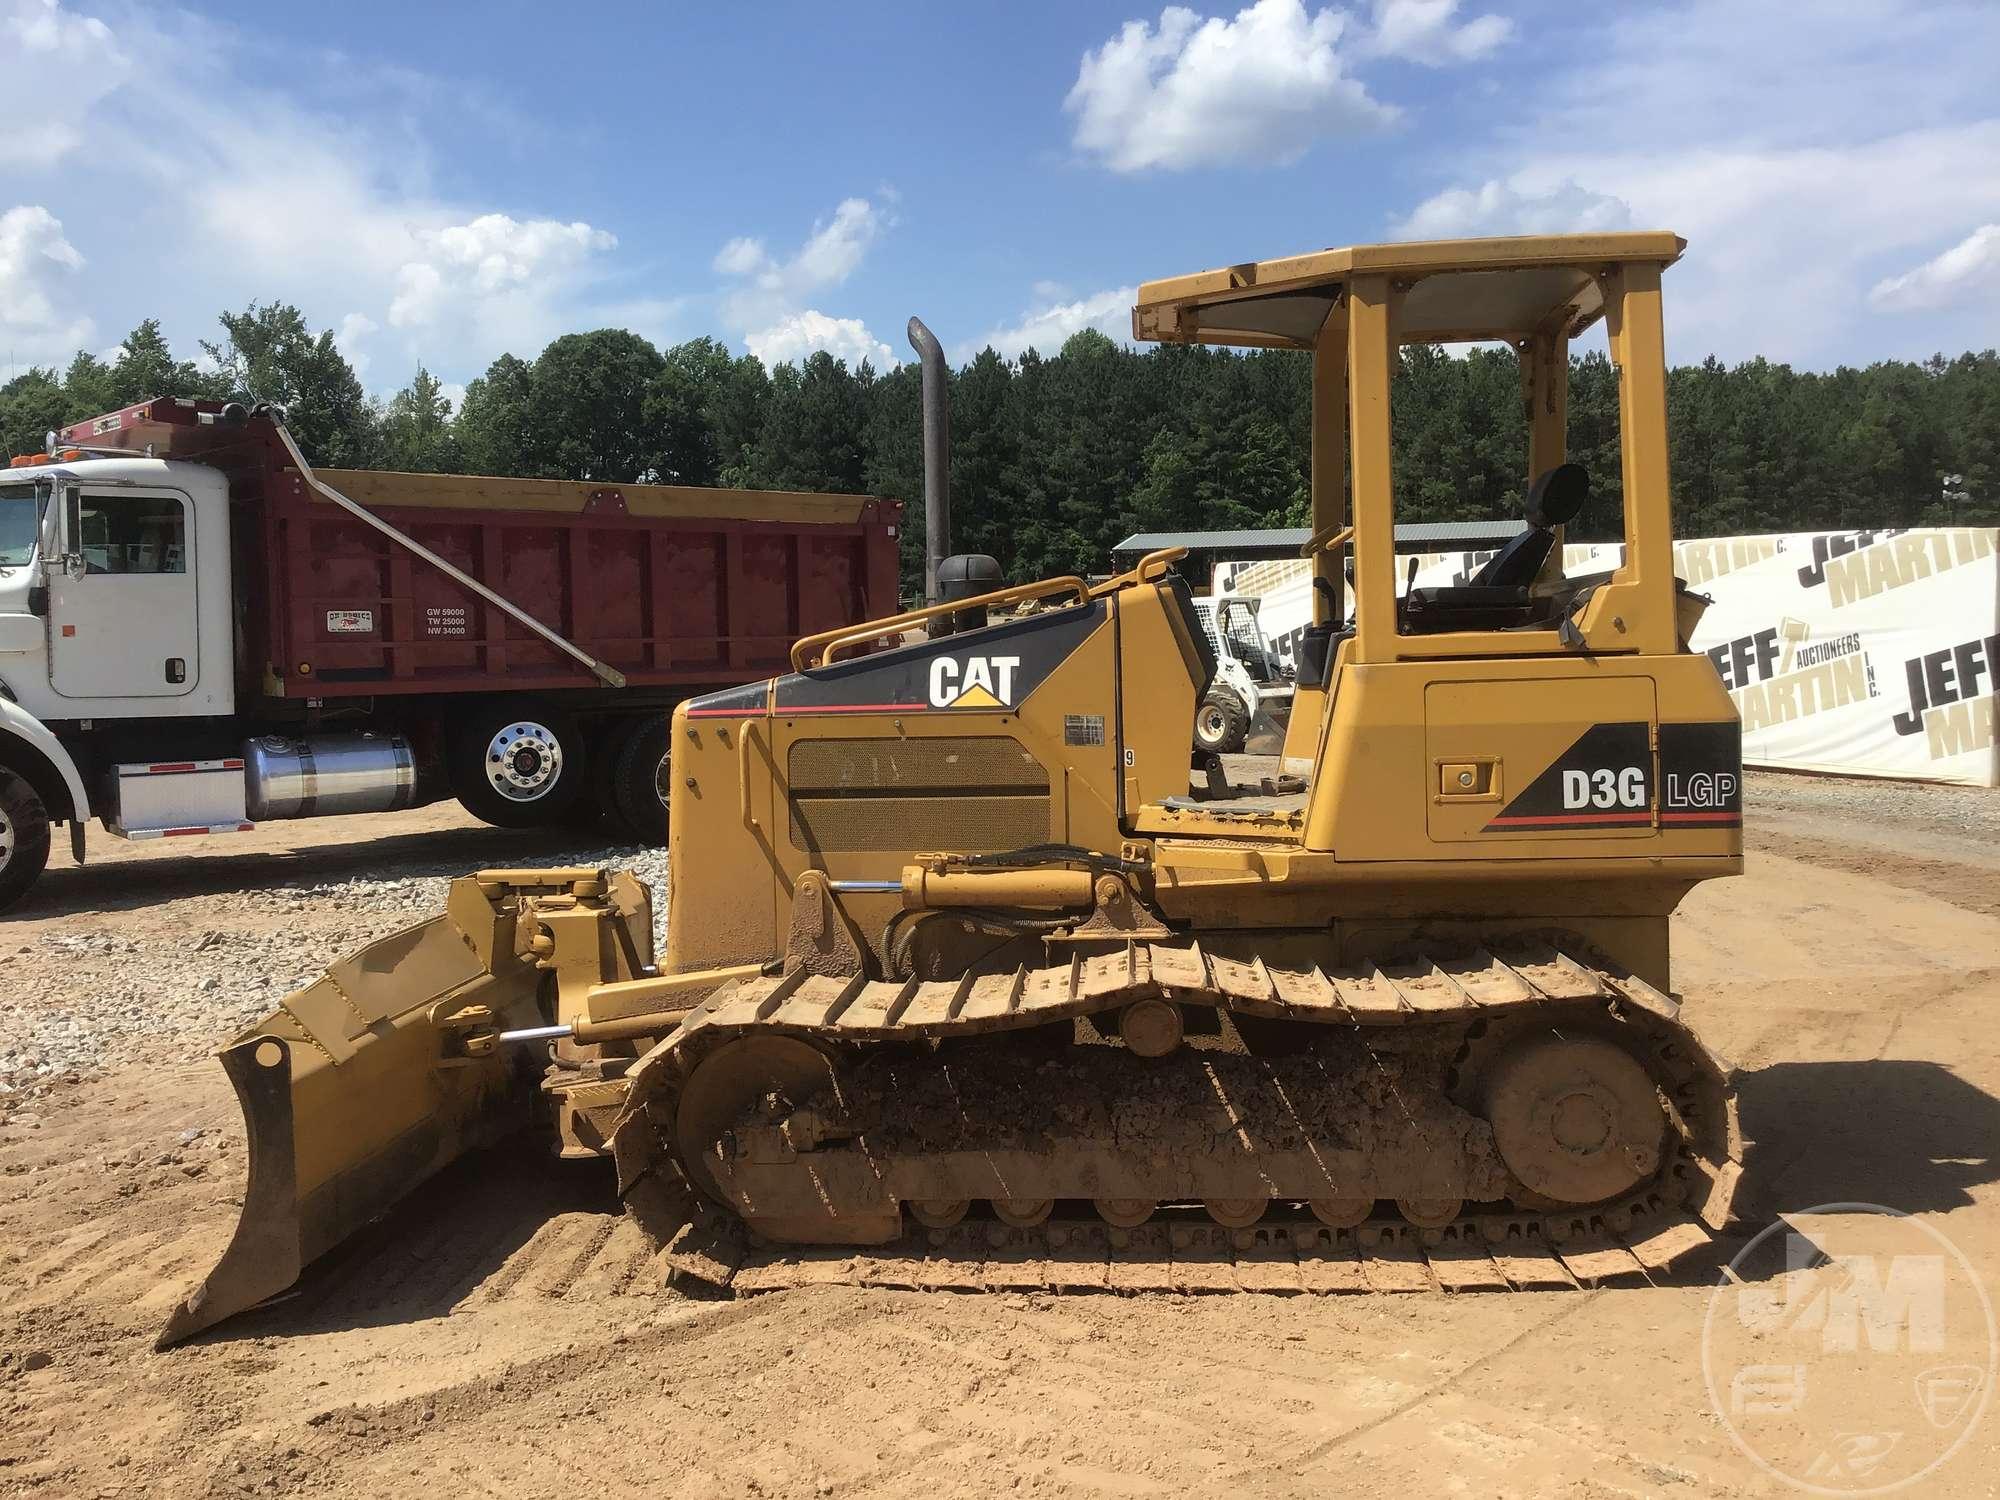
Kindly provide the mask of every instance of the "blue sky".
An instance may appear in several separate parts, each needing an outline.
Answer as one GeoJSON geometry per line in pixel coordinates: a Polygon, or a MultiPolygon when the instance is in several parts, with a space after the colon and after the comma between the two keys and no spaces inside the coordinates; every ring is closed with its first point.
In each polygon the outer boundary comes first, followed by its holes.
{"type": "Polygon", "coordinates": [[[189,354],[223,307],[288,299],[339,337],[372,390],[395,390],[419,361],[461,385],[503,350],[531,356],[555,333],[612,324],[666,343],[708,332],[774,361],[824,346],[845,357],[904,358],[903,320],[919,311],[960,358],[982,345],[1053,348],[1082,325],[1122,331],[1136,281],[1321,246],[1384,239],[1603,227],[1672,227],[1691,241],[1669,284],[1673,358],[1769,356],[1812,367],[2000,343],[2000,5],[1838,0],[1807,6],[1698,0],[1647,8],[1440,0],[1273,0],[1188,8],[1133,4],[406,5],[129,7],[111,0],[0,0],[0,37],[16,80],[14,117],[0,147],[0,333],[13,366],[103,352],[149,314],[189,354]]]}

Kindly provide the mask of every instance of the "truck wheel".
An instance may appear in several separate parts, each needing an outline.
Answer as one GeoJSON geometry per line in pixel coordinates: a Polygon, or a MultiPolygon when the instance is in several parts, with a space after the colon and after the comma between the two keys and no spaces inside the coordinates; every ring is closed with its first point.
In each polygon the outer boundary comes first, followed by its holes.
{"type": "Polygon", "coordinates": [[[1249,713],[1234,693],[1226,691],[1211,691],[1197,708],[1194,737],[1197,747],[1209,753],[1227,754],[1240,752],[1246,743],[1250,720],[1249,713]]]}
{"type": "Polygon", "coordinates": [[[25,779],[0,767],[0,910],[5,910],[24,894],[45,868],[50,848],[49,827],[46,809],[39,795],[25,779]]]}
{"type": "Polygon", "coordinates": [[[664,711],[646,721],[627,738],[620,752],[616,782],[620,812],[625,823],[650,847],[663,847],[667,841],[669,800],[671,791],[670,722],[664,711]]]}
{"type": "Polygon", "coordinates": [[[454,793],[466,810],[491,825],[514,828],[546,825],[563,821],[586,790],[586,764],[578,729],[574,721],[543,704],[517,703],[508,712],[495,708],[473,714],[449,741],[447,770],[454,793]]]}

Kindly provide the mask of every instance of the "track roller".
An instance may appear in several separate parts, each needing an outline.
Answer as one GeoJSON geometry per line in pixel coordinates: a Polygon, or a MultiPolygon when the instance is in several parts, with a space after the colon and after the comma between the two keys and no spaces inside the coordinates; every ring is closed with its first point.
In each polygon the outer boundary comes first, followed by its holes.
{"type": "Polygon", "coordinates": [[[1404,1219],[1418,1228],[1441,1229],[1452,1223],[1458,1216],[1463,1206],[1463,1200],[1455,1198],[1397,1198],[1396,1205],[1404,1219]]]}

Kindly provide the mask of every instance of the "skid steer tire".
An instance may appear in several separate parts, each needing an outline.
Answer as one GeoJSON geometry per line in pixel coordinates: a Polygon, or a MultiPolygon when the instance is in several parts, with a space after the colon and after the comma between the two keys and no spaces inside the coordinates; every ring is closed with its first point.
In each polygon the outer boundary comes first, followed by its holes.
{"type": "Polygon", "coordinates": [[[567,821],[580,798],[588,797],[588,763],[577,722],[546,703],[522,700],[474,710],[452,735],[447,746],[447,772],[455,796],[472,815],[496,827],[517,828],[557,825],[567,821]]]}
{"type": "Polygon", "coordinates": [[[1197,749],[1215,754],[1240,753],[1246,745],[1251,715],[1234,693],[1222,690],[1209,692],[1196,710],[1194,736],[1197,749]]]}
{"type": "Polygon", "coordinates": [[[669,753],[670,722],[664,711],[649,719],[625,739],[619,753],[615,785],[622,821],[647,847],[663,847],[667,842],[671,768],[669,753]]]}
{"type": "Polygon", "coordinates": [[[27,891],[45,868],[50,848],[49,826],[46,807],[32,786],[22,777],[0,765],[0,911],[6,910],[27,891]]]}

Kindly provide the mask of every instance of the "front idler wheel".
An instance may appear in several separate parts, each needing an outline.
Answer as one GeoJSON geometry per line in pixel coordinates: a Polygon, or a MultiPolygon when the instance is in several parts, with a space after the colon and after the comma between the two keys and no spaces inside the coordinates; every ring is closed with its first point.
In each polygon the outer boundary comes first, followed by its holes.
{"type": "Polygon", "coordinates": [[[1500,1156],[1532,1202],[1554,1205],[1594,1205],[1631,1191],[1659,1169],[1667,1123],[1656,1086],[1644,1066],[1627,1050],[1605,1037],[1546,1035],[1520,1041],[1493,1064],[1484,1082],[1484,1107],[1500,1156]]]}

